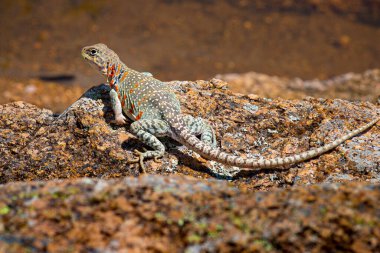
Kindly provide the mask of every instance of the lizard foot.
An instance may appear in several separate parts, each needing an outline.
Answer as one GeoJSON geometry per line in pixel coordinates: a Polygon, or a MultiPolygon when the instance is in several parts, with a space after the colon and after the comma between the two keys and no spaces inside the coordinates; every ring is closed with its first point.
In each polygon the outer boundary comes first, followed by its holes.
{"type": "Polygon", "coordinates": [[[139,163],[140,166],[143,173],[146,173],[145,167],[143,163],[144,157],[144,153],[139,151],[135,149],[134,152],[134,154],[139,157],[137,157],[134,159],[128,161],[129,164],[135,163],[139,163]]]}
{"type": "Polygon", "coordinates": [[[127,120],[123,115],[119,115],[121,116],[115,117],[115,119],[111,121],[113,123],[117,125],[125,125],[127,121],[127,120]]]}
{"type": "MultiPolygon", "coordinates": [[[[139,163],[140,166],[144,174],[145,172],[146,174],[145,166],[143,162],[145,157],[145,152],[147,152],[148,151],[144,148],[143,147],[144,152],[142,152],[136,149],[135,148],[134,153],[137,157],[136,158],[131,160],[128,162],[129,164],[134,163],[139,163]]],[[[153,159],[154,161],[159,163],[160,162],[159,160],[160,156],[154,156],[153,159]]]]}

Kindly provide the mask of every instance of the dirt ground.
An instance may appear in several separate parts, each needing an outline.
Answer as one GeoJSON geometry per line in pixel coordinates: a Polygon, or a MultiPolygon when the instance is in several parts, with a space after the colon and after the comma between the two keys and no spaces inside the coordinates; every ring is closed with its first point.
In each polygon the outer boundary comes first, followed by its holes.
{"type": "Polygon", "coordinates": [[[301,2],[276,0],[266,1],[214,1],[136,0],[92,1],[86,0],[64,1],[40,1],[34,4],[30,1],[20,0],[2,0],[0,11],[1,34],[0,47],[0,76],[15,79],[36,78],[80,85],[86,88],[101,82],[102,78],[94,73],[81,58],[80,49],[84,46],[98,42],[106,43],[118,53],[127,65],[136,69],[152,72],[157,78],[164,80],[186,80],[207,79],[219,73],[237,72],[242,73],[252,71],[265,74],[308,79],[315,78],[326,78],[351,71],[359,72],[380,66],[380,38],[379,15],[380,5],[378,1],[305,1],[301,2]]]}

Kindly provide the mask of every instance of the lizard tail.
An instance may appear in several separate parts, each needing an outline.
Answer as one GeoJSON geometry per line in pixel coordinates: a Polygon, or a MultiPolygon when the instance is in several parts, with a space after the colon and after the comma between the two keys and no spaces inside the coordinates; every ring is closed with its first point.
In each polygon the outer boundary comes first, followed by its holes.
{"type": "Polygon", "coordinates": [[[345,141],[358,134],[363,132],[375,124],[380,118],[375,119],[363,126],[347,134],[336,140],[321,147],[290,156],[284,157],[279,157],[271,159],[263,159],[265,158],[256,159],[244,158],[224,152],[219,148],[213,147],[203,142],[193,135],[182,121],[180,117],[169,120],[177,140],[190,149],[193,150],[204,157],[227,165],[236,166],[242,168],[257,169],[261,169],[277,167],[296,163],[311,159],[333,149],[345,141]]]}

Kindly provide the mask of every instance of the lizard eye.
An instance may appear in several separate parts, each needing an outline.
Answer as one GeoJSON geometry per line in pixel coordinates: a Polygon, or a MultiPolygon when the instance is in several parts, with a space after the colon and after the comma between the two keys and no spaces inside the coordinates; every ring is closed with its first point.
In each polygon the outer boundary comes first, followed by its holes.
{"type": "Polygon", "coordinates": [[[91,51],[90,49],[90,54],[91,56],[95,56],[97,52],[97,50],[93,49],[91,51]]]}

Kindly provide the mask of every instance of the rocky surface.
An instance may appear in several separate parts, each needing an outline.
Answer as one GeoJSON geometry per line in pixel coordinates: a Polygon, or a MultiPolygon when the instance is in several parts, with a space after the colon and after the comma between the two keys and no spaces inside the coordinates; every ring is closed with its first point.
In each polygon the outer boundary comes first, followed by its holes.
{"type": "Polygon", "coordinates": [[[319,185],[267,192],[260,192],[231,188],[227,183],[214,180],[205,181],[188,177],[147,175],[139,178],[128,178],[116,180],[96,180],[90,179],[8,184],[0,187],[0,251],[6,252],[211,252],[378,252],[380,248],[380,185],[375,185],[354,183],[319,185]]]}
{"type": "MultiPolygon", "coordinates": [[[[141,174],[138,164],[128,164],[135,148],[142,150],[143,145],[128,132],[128,128],[112,125],[113,117],[106,84],[92,88],[60,115],[24,102],[16,102],[0,105],[0,182],[4,184],[0,192],[0,251],[10,252],[37,251],[59,252],[62,247],[72,252],[123,252],[127,249],[135,251],[180,251],[195,252],[218,251],[293,251],[327,252],[332,249],[342,252],[367,252],[379,250],[380,240],[379,222],[380,168],[380,131],[379,124],[328,153],[307,162],[273,170],[243,171],[206,160],[168,139],[163,139],[168,151],[159,163],[149,160],[145,162],[148,175],[136,178],[141,174]],[[14,182],[37,180],[41,182],[14,182]]],[[[351,102],[344,100],[319,99],[308,97],[302,100],[268,99],[253,94],[245,95],[231,92],[224,81],[213,79],[209,81],[183,82],[170,82],[182,103],[184,112],[207,119],[216,130],[218,143],[223,150],[239,155],[254,157],[273,157],[290,155],[323,145],[364,124],[379,115],[379,106],[369,102],[351,102]]]]}
{"type": "MultiPolygon", "coordinates": [[[[118,127],[112,125],[113,114],[110,108],[107,85],[101,85],[91,89],[63,113],[58,117],[50,111],[22,102],[12,103],[0,106],[0,128],[1,148],[0,181],[3,183],[20,180],[42,180],[60,178],[93,177],[110,178],[139,175],[140,171],[136,164],[127,164],[133,156],[132,150],[143,148],[142,144],[127,131],[128,127],[118,127]]],[[[334,100],[307,98],[303,100],[271,100],[252,95],[235,94],[228,90],[224,82],[214,79],[209,82],[204,81],[192,82],[175,82],[169,83],[177,92],[182,103],[184,112],[208,119],[216,131],[219,145],[226,151],[234,154],[258,158],[262,156],[270,158],[298,153],[327,143],[364,124],[376,116],[379,107],[366,101],[353,103],[343,100],[334,100]]],[[[159,164],[151,160],[146,161],[148,173],[169,175],[175,173],[205,178],[210,177],[233,179],[233,184],[262,189],[280,186],[301,185],[326,181],[357,180],[379,180],[379,127],[374,128],[340,146],[336,150],[304,163],[291,166],[285,170],[244,171],[205,160],[193,152],[183,147],[176,147],[173,141],[165,140],[168,151],[159,164]]]]}
{"type": "Polygon", "coordinates": [[[252,93],[269,98],[274,98],[301,99],[307,96],[330,98],[338,98],[355,101],[354,100],[370,101],[376,103],[380,102],[380,69],[368,70],[362,73],[349,73],[333,77],[329,79],[323,80],[316,79],[312,80],[304,80],[297,78],[292,79],[283,77],[271,76],[254,72],[250,72],[241,74],[234,73],[218,75],[215,77],[227,81],[233,91],[247,94],[252,93]]]}

